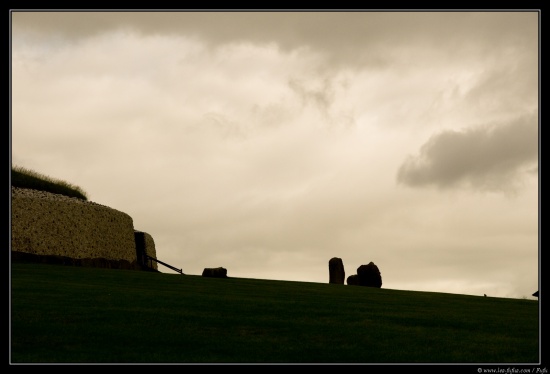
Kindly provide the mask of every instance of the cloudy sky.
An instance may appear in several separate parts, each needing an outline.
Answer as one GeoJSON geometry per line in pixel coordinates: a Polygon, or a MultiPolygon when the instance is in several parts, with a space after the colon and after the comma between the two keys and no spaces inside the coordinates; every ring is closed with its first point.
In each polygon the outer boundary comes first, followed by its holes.
{"type": "MultiPolygon", "coordinates": [[[[91,200],[131,215],[136,230],[147,232],[154,238],[158,259],[196,276],[206,267],[225,267],[230,277],[329,283],[328,261],[333,257],[342,258],[347,278],[361,265],[373,262],[379,267],[384,288],[534,299],[531,294],[539,288],[539,13],[535,11],[456,12],[374,11],[334,12],[42,12],[12,11],[11,16],[11,163],[81,187],[91,200]]],[[[161,265],[160,271],[177,274],[161,265]]]]}

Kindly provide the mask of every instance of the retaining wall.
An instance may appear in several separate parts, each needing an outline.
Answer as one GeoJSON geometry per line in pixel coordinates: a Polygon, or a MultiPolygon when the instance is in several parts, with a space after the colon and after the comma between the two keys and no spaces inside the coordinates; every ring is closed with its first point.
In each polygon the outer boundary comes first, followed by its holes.
{"type": "Polygon", "coordinates": [[[158,271],[158,264],[154,261],[147,259],[144,255],[151,257],[156,258],[156,250],[154,241],[151,235],[145,232],[138,231],[136,230],[134,234],[135,238],[136,251],[139,263],[144,264],[153,269],[158,271]]]}
{"type": "MultiPolygon", "coordinates": [[[[61,256],[79,260],[84,259],[104,259],[110,261],[119,261],[127,262],[137,268],[141,267],[137,259],[135,233],[132,218],[127,214],[99,204],[65,196],[46,192],[12,187],[12,195],[11,208],[12,215],[11,228],[11,252],[19,252],[41,256],[61,256]]],[[[156,251],[153,239],[149,234],[144,233],[146,254],[156,258],[156,251]]]]}

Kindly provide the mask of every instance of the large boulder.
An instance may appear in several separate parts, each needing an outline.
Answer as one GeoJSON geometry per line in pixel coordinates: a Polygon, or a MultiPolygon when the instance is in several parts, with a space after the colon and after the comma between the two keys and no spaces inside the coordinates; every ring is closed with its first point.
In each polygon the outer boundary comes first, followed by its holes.
{"type": "Polygon", "coordinates": [[[340,284],[344,284],[345,276],[345,272],[343,262],[341,258],[334,257],[329,260],[329,283],[340,284]]]}
{"type": "Polygon", "coordinates": [[[226,269],[222,267],[219,267],[215,268],[205,268],[203,271],[202,276],[205,277],[223,278],[227,278],[227,269],[226,269]]]}
{"type": "Polygon", "coordinates": [[[380,272],[377,266],[372,262],[367,265],[361,265],[357,270],[358,281],[360,286],[364,286],[381,288],[382,284],[382,280],[380,272]]]}
{"type": "Polygon", "coordinates": [[[347,280],[347,284],[350,285],[359,285],[359,280],[357,274],[353,274],[353,275],[348,276],[347,280]]]}

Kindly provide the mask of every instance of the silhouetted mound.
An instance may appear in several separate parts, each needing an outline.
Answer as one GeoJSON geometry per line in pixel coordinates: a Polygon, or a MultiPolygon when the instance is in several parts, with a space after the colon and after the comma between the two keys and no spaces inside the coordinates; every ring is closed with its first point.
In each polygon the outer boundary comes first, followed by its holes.
{"type": "Polygon", "coordinates": [[[348,276],[347,280],[347,284],[350,285],[359,285],[359,280],[357,274],[352,275],[348,276]]]}
{"type": "Polygon", "coordinates": [[[135,262],[131,262],[122,259],[118,260],[111,260],[103,258],[91,258],[77,259],[65,256],[55,255],[40,255],[16,251],[11,251],[11,260],[14,262],[18,262],[39,263],[61,265],[76,266],[117,269],[132,270],[142,270],[158,272],[159,271],[148,267],[139,265],[135,262]]]}
{"type": "Polygon", "coordinates": [[[132,217],[127,214],[96,203],[55,193],[11,186],[12,202],[11,244],[12,260],[92,267],[101,267],[117,269],[150,270],[157,271],[157,263],[150,259],[156,259],[155,240],[147,233],[134,230],[132,217]]]}
{"type": "Polygon", "coordinates": [[[334,257],[329,260],[329,283],[340,284],[344,284],[345,276],[345,272],[343,262],[341,258],[334,257]]]}
{"type": "Polygon", "coordinates": [[[360,286],[376,287],[379,288],[382,286],[382,281],[380,272],[377,266],[372,262],[367,265],[361,265],[357,270],[357,274],[360,286]]]}
{"type": "Polygon", "coordinates": [[[221,267],[216,267],[218,268],[205,268],[203,271],[202,276],[205,277],[223,278],[227,278],[227,271],[225,268],[221,267]]]}

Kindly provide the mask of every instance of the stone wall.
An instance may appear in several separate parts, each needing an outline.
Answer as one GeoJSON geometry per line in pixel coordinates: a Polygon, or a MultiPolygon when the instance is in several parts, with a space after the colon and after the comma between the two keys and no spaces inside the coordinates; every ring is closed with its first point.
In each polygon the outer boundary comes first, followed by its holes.
{"type": "MultiPolygon", "coordinates": [[[[136,266],[136,245],[132,218],[127,214],[99,204],[57,194],[33,190],[12,187],[11,216],[11,252],[20,252],[37,255],[70,257],[76,259],[103,259],[117,261],[126,261],[136,266]]],[[[147,233],[145,238],[148,255],[156,257],[153,238],[147,233]]]]}
{"type": "Polygon", "coordinates": [[[144,254],[150,257],[156,258],[156,250],[154,241],[151,235],[145,232],[137,231],[137,229],[134,233],[135,239],[137,256],[140,263],[145,264],[150,268],[158,271],[158,264],[154,261],[152,261],[144,257],[140,260],[139,256],[144,254]]]}

